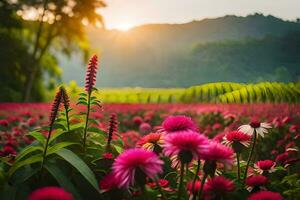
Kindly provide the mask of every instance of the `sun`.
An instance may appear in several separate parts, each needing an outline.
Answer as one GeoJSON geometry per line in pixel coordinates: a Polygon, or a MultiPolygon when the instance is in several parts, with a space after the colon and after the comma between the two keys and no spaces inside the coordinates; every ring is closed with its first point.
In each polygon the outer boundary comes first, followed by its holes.
{"type": "Polygon", "coordinates": [[[133,29],[134,25],[129,23],[121,23],[123,24],[118,24],[120,25],[116,26],[116,30],[117,29],[124,32],[129,31],[132,27],[133,29]]]}

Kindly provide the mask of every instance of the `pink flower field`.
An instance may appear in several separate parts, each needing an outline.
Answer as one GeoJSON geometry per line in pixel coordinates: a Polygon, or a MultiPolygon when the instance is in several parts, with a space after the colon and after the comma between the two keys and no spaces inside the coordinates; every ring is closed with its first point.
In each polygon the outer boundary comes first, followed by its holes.
{"type": "Polygon", "coordinates": [[[70,100],[67,91],[61,85],[52,103],[0,103],[0,153],[1,159],[0,174],[1,197],[7,199],[50,200],[96,199],[167,199],[216,200],[231,199],[268,200],[299,199],[300,157],[299,151],[300,139],[300,106],[289,104],[121,104],[103,104],[94,96],[97,67],[97,57],[93,56],[88,66],[86,77],[85,93],[80,93],[78,99],[70,100]]]}

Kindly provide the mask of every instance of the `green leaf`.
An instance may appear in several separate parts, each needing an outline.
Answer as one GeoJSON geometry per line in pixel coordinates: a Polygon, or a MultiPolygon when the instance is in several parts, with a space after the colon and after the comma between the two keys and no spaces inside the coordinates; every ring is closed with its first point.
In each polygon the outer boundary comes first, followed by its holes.
{"type": "Polygon", "coordinates": [[[54,124],[53,124],[52,128],[55,129],[60,129],[64,131],[66,130],[66,127],[62,124],[56,123],[54,124]]]}
{"type": "Polygon", "coordinates": [[[36,131],[33,132],[31,132],[26,135],[29,136],[30,136],[34,138],[39,141],[43,146],[46,140],[45,136],[41,133],[36,131]]]}
{"type": "Polygon", "coordinates": [[[87,99],[85,97],[81,97],[77,99],[79,100],[77,101],[85,101],[86,103],[87,99]]]}
{"type": "Polygon", "coordinates": [[[60,168],[55,165],[51,163],[47,163],[46,162],[45,167],[50,174],[55,178],[61,187],[65,188],[65,189],[73,194],[76,200],[78,200],[82,199],[80,195],[75,187],[69,179],[69,177],[64,174],[60,169],[60,168]]]}
{"type": "Polygon", "coordinates": [[[86,130],[89,132],[97,133],[103,135],[108,135],[105,133],[106,132],[96,127],[90,127],[86,130]]]}
{"type": "Polygon", "coordinates": [[[85,93],[81,93],[78,95],[86,97],[88,95],[85,93]]]}
{"type": "Polygon", "coordinates": [[[78,101],[76,105],[81,105],[79,104],[84,105],[88,105],[87,102],[83,101],[78,101]]]}
{"type": "Polygon", "coordinates": [[[118,153],[121,154],[123,152],[123,148],[119,146],[115,145],[114,146],[115,148],[118,153]]]}
{"type": "Polygon", "coordinates": [[[25,147],[16,158],[15,162],[18,162],[19,161],[27,155],[31,153],[36,151],[40,151],[43,152],[43,148],[40,146],[36,146],[30,145],[26,147],[25,147]]]}
{"type": "Polygon", "coordinates": [[[41,162],[42,160],[42,154],[36,154],[38,155],[34,155],[25,160],[19,161],[20,162],[15,162],[11,168],[9,169],[8,174],[10,178],[15,172],[17,170],[22,167],[26,165],[29,165],[34,163],[41,162]]]}
{"type": "Polygon", "coordinates": [[[59,133],[52,134],[49,140],[49,144],[57,138],[64,134],[65,133],[67,132],[57,132],[59,133]]]}
{"type": "Polygon", "coordinates": [[[95,176],[91,170],[76,154],[69,150],[65,149],[60,149],[56,154],[58,155],[68,162],[81,173],[84,178],[98,191],[99,191],[98,188],[97,180],[96,180],[95,176]]]}
{"type": "Polygon", "coordinates": [[[49,148],[47,152],[47,156],[52,154],[55,153],[61,149],[69,146],[72,145],[78,144],[79,143],[69,142],[61,142],[59,143],[58,143],[49,148]]]}
{"type": "Polygon", "coordinates": [[[24,170],[21,170],[17,171],[13,177],[16,177],[11,179],[15,179],[15,181],[13,180],[9,180],[14,183],[12,184],[17,184],[24,183],[26,181],[40,170],[40,168],[34,168],[34,169],[28,165],[24,167],[24,170]]]}

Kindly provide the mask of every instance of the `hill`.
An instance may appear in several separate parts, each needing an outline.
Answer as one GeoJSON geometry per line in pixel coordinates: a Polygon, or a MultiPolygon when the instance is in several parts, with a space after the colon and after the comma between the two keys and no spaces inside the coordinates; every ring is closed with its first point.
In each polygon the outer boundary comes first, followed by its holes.
{"type": "MultiPolygon", "coordinates": [[[[133,87],[137,86],[146,87],[184,87],[209,82],[224,81],[253,82],[262,80],[269,81],[295,81],[299,75],[299,57],[296,53],[300,50],[299,37],[300,23],[287,21],[271,16],[266,16],[259,14],[254,14],[246,17],[228,16],[212,19],[205,19],[182,24],[149,24],[136,27],[126,32],[99,29],[87,28],[89,39],[93,48],[101,51],[102,56],[100,73],[102,74],[97,85],[103,87],[133,87]],[[245,76],[241,75],[250,71],[255,71],[245,76]],[[286,38],[287,42],[279,42],[286,38]],[[277,59],[279,55],[283,59],[277,59]],[[284,76],[280,76],[283,72],[284,76]]],[[[85,70],[79,55],[74,55],[69,62],[64,56],[59,59],[64,72],[63,81],[76,80],[81,86],[83,82],[81,77],[85,70]]]]}

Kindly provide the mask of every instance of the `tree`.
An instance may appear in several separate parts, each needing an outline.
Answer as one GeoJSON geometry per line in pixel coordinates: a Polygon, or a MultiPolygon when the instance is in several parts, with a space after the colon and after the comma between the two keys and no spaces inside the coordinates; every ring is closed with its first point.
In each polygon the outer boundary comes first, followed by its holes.
{"type": "Polygon", "coordinates": [[[106,6],[102,0],[32,0],[24,0],[16,3],[20,4],[16,12],[25,19],[30,14],[34,13],[36,17],[33,17],[31,22],[26,22],[26,27],[28,31],[36,34],[29,34],[28,39],[30,42],[30,49],[32,49],[31,56],[32,57],[29,70],[26,77],[23,96],[25,101],[31,100],[32,89],[35,81],[37,80],[38,76],[45,68],[49,66],[43,66],[43,59],[46,54],[52,51],[61,51],[67,55],[69,55],[73,50],[80,49],[86,53],[88,48],[87,41],[84,30],[84,26],[88,23],[96,25],[103,25],[103,18],[98,14],[97,9],[102,8],[106,6]]]}

